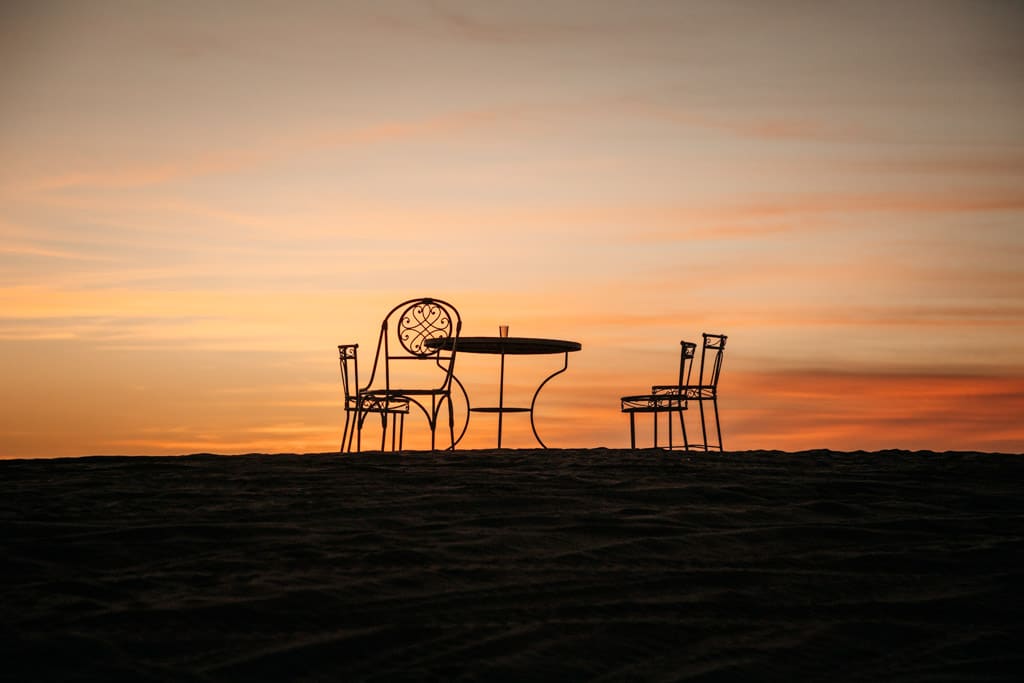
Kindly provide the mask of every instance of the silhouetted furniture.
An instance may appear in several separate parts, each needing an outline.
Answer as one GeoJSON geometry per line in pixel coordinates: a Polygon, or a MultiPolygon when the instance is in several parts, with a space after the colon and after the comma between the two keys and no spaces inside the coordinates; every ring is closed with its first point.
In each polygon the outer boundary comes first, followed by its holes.
{"type": "MultiPolygon", "coordinates": [[[[703,442],[693,446],[702,446],[705,451],[712,447],[722,452],[723,448],[717,400],[718,396],[718,386],[727,338],[727,335],[702,333],[703,340],[698,381],[695,385],[689,382],[679,388],[679,395],[687,401],[697,401],[699,406],[703,442]],[[713,407],[717,437],[717,445],[708,443],[705,410],[705,403],[711,403],[713,407]]],[[[672,387],[654,386],[651,391],[672,391],[672,387]]],[[[690,444],[686,445],[689,451],[690,444]]]]}
{"type": "Polygon", "coordinates": [[[695,355],[696,344],[683,340],[681,343],[679,369],[677,384],[671,385],[654,385],[650,394],[634,395],[621,397],[621,412],[629,414],[630,427],[631,448],[636,448],[636,438],[635,415],[640,414],[652,414],[653,428],[653,447],[658,448],[658,414],[668,413],[668,448],[673,450],[672,415],[678,414],[683,438],[683,449],[689,449],[683,412],[687,407],[687,402],[683,388],[690,383],[693,359],[695,355]]]}
{"type": "MultiPolygon", "coordinates": [[[[581,344],[573,341],[517,337],[464,337],[458,340],[458,350],[463,353],[486,354],[500,355],[499,405],[487,407],[470,407],[469,412],[496,413],[498,417],[497,447],[501,449],[503,418],[504,413],[529,413],[532,431],[537,441],[543,448],[547,448],[537,432],[534,418],[536,401],[541,390],[547,382],[567,369],[569,353],[581,350],[581,344]],[[563,366],[543,380],[535,391],[529,407],[513,407],[504,405],[505,355],[535,355],[564,353],[563,366]]],[[[454,340],[434,339],[427,342],[428,346],[443,349],[454,349],[454,340]]]]}
{"type": "Polygon", "coordinates": [[[431,431],[431,448],[436,449],[436,431],[441,409],[447,403],[450,449],[454,449],[457,442],[454,433],[454,415],[451,392],[456,354],[460,347],[458,341],[462,325],[459,313],[449,302],[430,298],[419,298],[402,302],[389,311],[382,321],[374,363],[366,386],[358,390],[357,415],[361,418],[368,401],[383,401],[386,408],[393,401],[405,400],[421,409],[426,417],[431,431]],[[426,342],[437,338],[451,339],[450,347],[444,351],[428,346],[426,342]]]}
{"type": "Polygon", "coordinates": [[[404,419],[409,410],[409,402],[406,398],[368,396],[358,397],[359,376],[358,363],[358,344],[338,344],[340,371],[344,396],[345,424],[340,448],[340,452],[352,452],[353,440],[356,440],[356,451],[361,450],[361,434],[365,418],[371,413],[379,413],[381,422],[381,452],[386,448],[387,419],[391,417],[391,450],[401,449],[404,430],[404,419]]]}

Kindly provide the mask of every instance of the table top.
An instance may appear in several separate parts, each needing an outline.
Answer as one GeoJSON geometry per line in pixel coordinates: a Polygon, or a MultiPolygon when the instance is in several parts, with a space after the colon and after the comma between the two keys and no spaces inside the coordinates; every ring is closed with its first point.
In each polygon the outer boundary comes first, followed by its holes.
{"type": "MultiPolygon", "coordinates": [[[[458,351],[466,353],[516,355],[549,354],[580,351],[582,347],[579,342],[563,340],[519,337],[464,337],[458,337],[458,351]]],[[[426,340],[426,347],[451,350],[455,339],[449,337],[426,340]]]]}

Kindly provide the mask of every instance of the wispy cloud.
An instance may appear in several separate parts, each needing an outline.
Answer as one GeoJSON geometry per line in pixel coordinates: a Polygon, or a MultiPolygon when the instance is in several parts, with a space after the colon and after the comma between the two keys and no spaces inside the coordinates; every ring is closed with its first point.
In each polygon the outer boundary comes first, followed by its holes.
{"type": "Polygon", "coordinates": [[[642,201],[622,198],[588,202],[565,201],[541,205],[525,202],[512,205],[484,206],[463,205],[415,207],[362,205],[360,216],[389,225],[436,225],[457,236],[485,225],[494,230],[513,229],[522,234],[542,234],[577,235],[591,243],[596,240],[631,243],[692,242],[696,240],[732,241],[799,233],[820,233],[824,230],[844,230],[860,216],[869,214],[932,215],[993,214],[1011,215],[1024,211],[1024,192],[1010,187],[956,192],[943,191],[827,192],[748,194],[728,200],[642,201]]]}
{"type": "Polygon", "coordinates": [[[500,118],[499,112],[491,110],[457,112],[416,120],[398,120],[336,130],[324,130],[283,135],[275,133],[244,148],[227,148],[163,161],[157,160],[142,164],[132,160],[113,166],[76,169],[41,177],[18,179],[7,190],[12,194],[49,192],[77,189],[107,190],[140,188],[211,175],[228,174],[279,163],[295,156],[344,148],[423,138],[440,138],[492,123],[500,118]]]}
{"type": "Polygon", "coordinates": [[[841,165],[856,170],[874,173],[890,173],[895,172],[918,175],[987,177],[1001,179],[1024,176],[1024,149],[985,149],[971,148],[969,154],[953,155],[945,151],[938,153],[909,152],[900,158],[881,160],[862,160],[845,162],[841,165]]]}
{"type": "MultiPolygon", "coordinates": [[[[1024,211],[1024,191],[1013,189],[970,190],[961,193],[906,191],[863,193],[814,193],[785,195],[764,200],[748,199],[728,204],[685,204],[639,205],[631,207],[607,207],[608,214],[629,213],[635,223],[643,226],[634,235],[641,239],[656,241],[682,241],[696,238],[745,239],[755,235],[767,236],[783,233],[817,231],[829,226],[828,216],[842,217],[846,223],[858,214],[885,213],[924,215],[1017,212],[1024,211]],[[815,217],[813,224],[797,219],[815,217]]],[[[830,226],[838,227],[843,224],[833,221],[830,226]]]]}
{"type": "Polygon", "coordinates": [[[783,117],[769,118],[738,115],[728,116],[721,114],[704,113],[695,108],[685,109],[678,106],[660,105],[644,97],[629,96],[617,99],[620,105],[636,113],[681,126],[711,131],[742,139],[765,141],[797,141],[842,142],[865,141],[870,137],[866,129],[848,124],[840,124],[807,118],[783,117]]]}
{"type": "Polygon", "coordinates": [[[33,244],[8,244],[0,245],[0,254],[5,254],[19,256],[41,257],[51,259],[78,261],[90,261],[109,262],[114,260],[108,256],[92,254],[85,254],[64,249],[49,248],[33,244]]]}
{"type": "MultiPolygon", "coordinates": [[[[582,19],[593,16],[581,11],[559,19],[555,11],[542,18],[530,12],[517,12],[515,4],[506,6],[473,4],[459,6],[439,0],[430,0],[429,6],[438,24],[449,33],[468,40],[490,43],[543,43],[570,38],[607,36],[610,27],[593,22],[587,23],[582,19]]],[[[421,29],[428,28],[429,24],[422,24],[421,29]]],[[[621,23],[617,28],[622,29],[621,23]]]]}
{"type": "Polygon", "coordinates": [[[968,450],[1003,450],[1020,447],[1024,433],[1016,417],[1024,407],[1024,378],[1019,376],[847,373],[820,371],[740,373],[730,379],[732,407],[739,409],[733,429],[743,434],[743,442],[768,444],[785,433],[785,448],[801,447],[812,448],[826,447],[844,450],[894,448],[926,448],[935,443],[934,429],[942,424],[942,448],[968,450]]]}

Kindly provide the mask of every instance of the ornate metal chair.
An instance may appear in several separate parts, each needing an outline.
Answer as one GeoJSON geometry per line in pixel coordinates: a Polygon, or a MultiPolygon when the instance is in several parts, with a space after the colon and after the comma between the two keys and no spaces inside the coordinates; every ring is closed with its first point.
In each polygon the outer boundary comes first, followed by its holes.
{"type": "MultiPolygon", "coordinates": [[[[703,441],[693,446],[702,446],[706,452],[712,447],[722,452],[723,446],[717,401],[718,395],[718,384],[721,372],[727,335],[703,333],[703,338],[698,383],[694,384],[688,382],[679,386],[677,392],[685,402],[698,401],[703,441]],[[708,443],[704,403],[711,403],[714,411],[717,445],[708,443]]],[[[651,391],[672,391],[674,387],[654,386],[651,391]]],[[[690,444],[685,446],[689,450],[690,444]]]]}
{"type": "Polygon", "coordinates": [[[394,401],[405,401],[420,408],[426,417],[431,431],[431,449],[436,448],[436,433],[441,409],[446,403],[451,449],[455,449],[454,414],[451,393],[453,382],[463,388],[453,374],[461,326],[461,318],[457,310],[448,302],[430,298],[419,298],[402,302],[389,311],[382,321],[374,363],[366,386],[358,390],[356,413],[357,420],[375,405],[388,409],[394,401]],[[455,340],[450,351],[426,347],[427,339],[451,337],[455,340]]]}
{"type": "Polygon", "coordinates": [[[636,449],[636,437],[635,418],[636,414],[649,413],[653,415],[653,447],[658,448],[658,414],[668,412],[668,449],[674,449],[672,430],[672,415],[678,414],[683,437],[683,447],[688,449],[688,443],[683,412],[687,407],[687,401],[681,388],[689,384],[696,344],[683,340],[681,344],[678,382],[673,385],[654,385],[650,394],[634,395],[621,397],[621,412],[629,414],[631,447],[636,449]]]}
{"type": "Polygon", "coordinates": [[[340,370],[345,403],[345,423],[339,452],[351,452],[354,439],[357,451],[361,450],[361,436],[363,425],[368,414],[379,413],[381,422],[381,451],[385,450],[388,418],[391,417],[391,450],[401,449],[404,432],[404,420],[409,411],[409,401],[403,398],[359,397],[358,344],[338,344],[340,370]]]}

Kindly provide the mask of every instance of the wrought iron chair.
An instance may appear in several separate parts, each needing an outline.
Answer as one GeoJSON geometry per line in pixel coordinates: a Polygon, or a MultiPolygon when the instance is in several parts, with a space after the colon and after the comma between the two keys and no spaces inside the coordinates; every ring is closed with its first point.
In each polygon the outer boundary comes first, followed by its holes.
{"type": "Polygon", "coordinates": [[[430,298],[419,298],[402,302],[389,311],[382,321],[374,363],[366,386],[358,390],[357,419],[367,410],[363,404],[379,400],[386,409],[394,401],[406,401],[420,408],[427,419],[431,432],[431,449],[436,449],[436,433],[441,409],[446,403],[450,440],[450,449],[454,450],[457,440],[454,433],[454,413],[451,393],[453,382],[466,392],[453,374],[461,326],[461,318],[457,310],[448,302],[430,298]],[[429,339],[446,337],[455,339],[450,351],[429,347],[424,344],[429,339]],[[412,370],[413,364],[419,368],[418,372],[412,370]],[[430,372],[425,371],[429,363],[430,372]]]}
{"type": "Polygon", "coordinates": [[[389,415],[391,419],[391,450],[401,449],[404,435],[404,420],[409,411],[409,401],[403,398],[359,397],[358,392],[359,381],[358,358],[358,344],[338,344],[340,372],[344,394],[345,422],[340,452],[352,452],[353,439],[356,443],[356,451],[361,450],[361,433],[366,417],[371,413],[379,413],[381,422],[381,451],[385,450],[389,415]]]}
{"type": "MultiPolygon", "coordinates": [[[[688,382],[679,386],[677,392],[684,402],[696,401],[699,406],[703,442],[693,446],[702,446],[706,452],[711,447],[723,452],[723,447],[718,406],[718,386],[727,339],[727,335],[703,333],[703,338],[698,383],[694,384],[688,382]],[[713,407],[717,437],[717,445],[708,443],[704,403],[711,403],[713,407]]],[[[654,386],[651,391],[672,391],[674,387],[654,386]]],[[[685,446],[689,450],[689,443],[685,446]]]]}
{"type": "Polygon", "coordinates": [[[690,383],[693,360],[697,344],[683,340],[681,344],[678,382],[673,385],[654,385],[650,394],[634,395],[621,397],[621,412],[629,414],[631,448],[636,449],[636,435],[635,418],[636,414],[653,414],[653,447],[658,448],[658,414],[668,412],[668,449],[674,449],[672,426],[672,415],[678,414],[683,437],[683,447],[688,448],[686,429],[682,411],[687,410],[687,402],[681,388],[690,383]]]}

